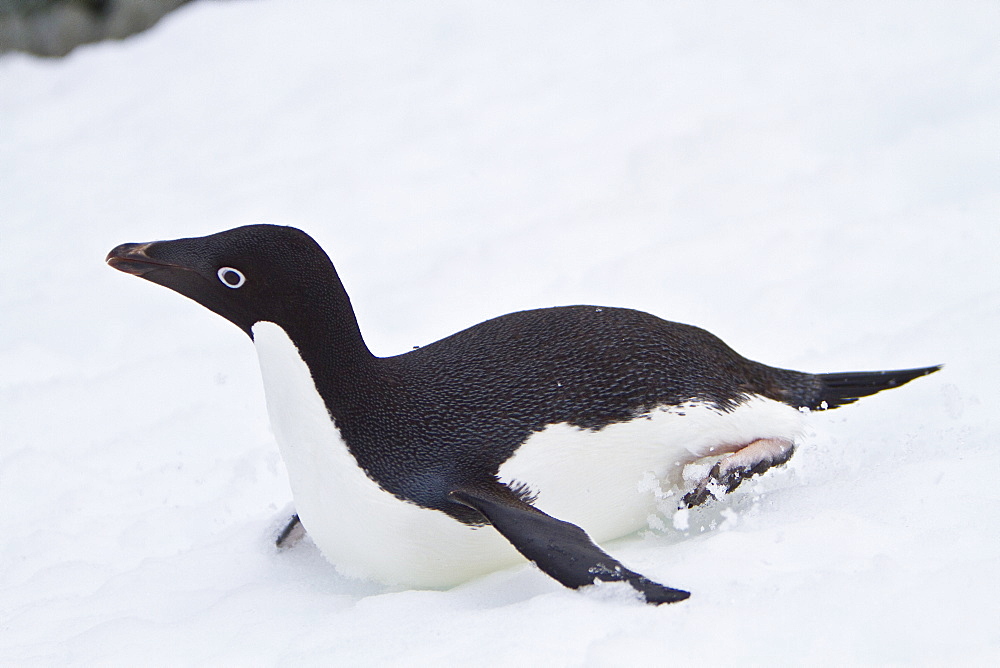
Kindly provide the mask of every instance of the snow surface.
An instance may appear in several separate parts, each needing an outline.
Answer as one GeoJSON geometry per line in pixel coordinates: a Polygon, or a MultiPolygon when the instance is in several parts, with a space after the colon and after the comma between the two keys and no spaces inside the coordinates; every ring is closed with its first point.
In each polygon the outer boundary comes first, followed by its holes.
{"type": "Polygon", "coordinates": [[[83,47],[61,62],[8,54],[0,63],[0,665],[548,665],[859,664],[994,665],[1000,660],[1000,411],[995,398],[1000,365],[1000,7],[994,2],[380,2],[274,1],[193,3],[133,40],[83,47]],[[106,268],[103,255],[118,243],[200,235],[259,220],[303,227],[329,251],[351,293],[369,345],[380,354],[398,353],[510,310],[570,303],[623,305],[706,327],[751,359],[815,372],[948,364],[942,372],[839,410],[810,416],[810,431],[790,464],[709,508],[676,515],[668,499],[647,530],[607,547],[626,564],[653,578],[694,592],[687,602],[654,609],[612,587],[572,593],[525,564],[442,591],[394,590],[339,577],[308,541],[280,554],[269,545],[291,499],[269,427],[253,347],[237,328],[174,293],[106,268]]]}

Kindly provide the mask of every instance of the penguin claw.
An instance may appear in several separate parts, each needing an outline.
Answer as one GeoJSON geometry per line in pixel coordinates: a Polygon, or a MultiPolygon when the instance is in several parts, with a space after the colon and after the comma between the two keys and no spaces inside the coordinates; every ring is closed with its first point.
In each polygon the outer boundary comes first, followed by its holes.
{"type": "Polygon", "coordinates": [[[682,498],[683,507],[690,509],[704,504],[710,500],[714,500],[717,498],[709,489],[709,483],[712,481],[711,472],[708,477],[701,481],[697,487],[682,498]]]}
{"type": "Polygon", "coordinates": [[[737,489],[744,480],[763,473],[773,467],[785,464],[791,457],[794,452],[794,443],[784,439],[759,439],[717,462],[707,476],[690,492],[683,497],[682,501],[687,508],[693,508],[737,489]]]}

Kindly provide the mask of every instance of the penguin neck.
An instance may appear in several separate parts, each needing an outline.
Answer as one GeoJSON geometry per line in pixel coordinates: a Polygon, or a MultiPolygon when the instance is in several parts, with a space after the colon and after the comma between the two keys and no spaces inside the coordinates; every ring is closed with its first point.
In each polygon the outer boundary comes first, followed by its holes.
{"type": "Polygon", "coordinates": [[[291,299],[284,305],[282,317],[259,322],[251,329],[256,346],[261,324],[267,324],[280,328],[294,346],[299,356],[308,369],[317,390],[322,397],[330,414],[336,418],[348,407],[357,394],[358,389],[365,386],[375,374],[377,358],[370,352],[364,341],[348,294],[334,272],[331,280],[327,279],[320,289],[313,291],[304,299],[291,299]]]}

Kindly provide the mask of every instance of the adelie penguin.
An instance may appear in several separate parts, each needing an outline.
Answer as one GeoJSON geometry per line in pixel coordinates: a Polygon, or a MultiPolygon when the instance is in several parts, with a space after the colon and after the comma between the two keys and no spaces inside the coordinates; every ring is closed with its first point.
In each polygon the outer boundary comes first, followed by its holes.
{"type": "Polygon", "coordinates": [[[775,368],[745,359],[709,332],[630,309],[588,306],[569,306],[510,313],[396,357],[375,357],[365,345],[348,296],[328,256],[308,234],[287,226],[251,225],[199,238],[120,245],[106,257],[112,267],[175,290],[231,321],[251,337],[258,353],[270,418],[286,466],[299,519],[323,554],[347,575],[414,587],[446,587],[517,561],[518,552],[566,587],[579,588],[601,581],[625,581],[652,604],[682,601],[689,593],[658,584],[622,565],[596,544],[642,529],[657,502],[648,485],[650,476],[679,487],[684,465],[710,455],[723,455],[708,477],[682,497],[687,506],[703,503],[719,491],[733,491],[743,479],[789,460],[807,411],[834,408],[938,370],[939,366],[892,371],[813,374],[775,368]]]}

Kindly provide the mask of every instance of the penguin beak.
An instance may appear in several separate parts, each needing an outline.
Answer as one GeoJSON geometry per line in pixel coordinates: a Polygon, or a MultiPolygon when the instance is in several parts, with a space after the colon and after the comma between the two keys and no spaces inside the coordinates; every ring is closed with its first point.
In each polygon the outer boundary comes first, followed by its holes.
{"type": "Polygon", "coordinates": [[[142,277],[151,272],[160,269],[184,269],[184,267],[151,258],[146,251],[152,243],[126,243],[115,248],[105,257],[108,265],[122,272],[142,277]]]}

